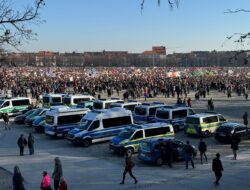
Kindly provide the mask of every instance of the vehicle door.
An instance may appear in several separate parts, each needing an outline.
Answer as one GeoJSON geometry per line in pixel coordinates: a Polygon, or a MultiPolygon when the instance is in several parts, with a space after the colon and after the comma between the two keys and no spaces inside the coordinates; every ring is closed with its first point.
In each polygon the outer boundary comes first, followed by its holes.
{"type": "Polygon", "coordinates": [[[2,113],[7,113],[11,112],[10,105],[10,101],[5,101],[2,105],[0,109],[1,109],[2,113]]]}
{"type": "Polygon", "coordinates": [[[134,148],[135,152],[139,151],[138,150],[139,144],[143,139],[143,130],[140,130],[136,131],[133,135],[130,140],[130,141],[129,145],[130,143],[134,148]]]}
{"type": "Polygon", "coordinates": [[[175,160],[183,160],[185,155],[184,150],[184,148],[185,144],[183,142],[179,141],[175,141],[177,140],[173,141],[174,149],[174,156],[175,160]]]}
{"type": "Polygon", "coordinates": [[[90,136],[94,139],[96,139],[103,138],[105,134],[100,131],[99,132],[95,130],[98,128],[99,128],[100,124],[100,120],[96,120],[93,122],[92,123],[88,130],[90,132],[90,136]]]}

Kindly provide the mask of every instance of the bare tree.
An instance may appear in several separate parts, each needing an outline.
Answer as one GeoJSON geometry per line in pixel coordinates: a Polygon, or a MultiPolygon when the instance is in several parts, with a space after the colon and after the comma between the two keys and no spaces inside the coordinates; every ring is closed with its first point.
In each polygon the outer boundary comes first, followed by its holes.
{"type": "MultiPolygon", "coordinates": [[[[178,7],[179,5],[180,0],[165,0],[166,1],[167,1],[171,9],[175,8],[173,7],[178,7]]],[[[144,6],[146,0],[141,0],[141,10],[143,10],[144,6]]],[[[159,7],[161,2],[162,1],[164,0],[157,0],[156,0],[159,7]]]]}
{"type": "Polygon", "coordinates": [[[45,5],[44,0],[34,0],[34,4],[33,6],[29,5],[27,5],[27,7],[22,10],[15,10],[11,4],[11,0],[0,0],[0,47],[4,47],[5,45],[9,45],[16,48],[21,45],[23,41],[27,40],[32,40],[36,34],[29,28],[30,24],[37,24],[41,22],[42,22],[39,16],[39,9],[45,5]]]}

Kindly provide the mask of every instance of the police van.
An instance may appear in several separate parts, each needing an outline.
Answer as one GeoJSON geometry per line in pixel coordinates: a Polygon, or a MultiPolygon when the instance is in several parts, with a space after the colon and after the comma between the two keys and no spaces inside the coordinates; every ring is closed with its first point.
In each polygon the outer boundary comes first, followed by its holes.
{"type": "Polygon", "coordinates": [[[120,153],[124,153],[125,151],[129,151],[133,153],[138,151],[139,143],[144,140],[156,137],[174,137],[174,130],[171,124],[160,122],[156,122],[158,123],[152,123],[137,125],[131,125],[125,128],[119,135],[112,139],[110,145],[110,149],[116,152],[120,153]]]}
{"type": "Polygon", "coordinates": [[[75,106],[80,103],[83,102],[92,100],[96,100],[95,99],[93,96],[87,95],[67,95],[63,97],[63,104],[69,106],[75,106]]]}
{"type": "Polygon", "coordinates": [[[160,102],[155,102],[151,103],[143,103],[140,105],[138,105],[135,107],[133,115],[134,121],[137,124],[141,124],[153,122],[154,120],[156,109],[162,107],[167,106],[164,103],[160,102]]]}
{"type": "Polygon", "coordinates": [[[10,116],[17,115],[19,112],[19,114],[24,110],[28,108],[31,104],[31,99],[29,98],[23,97],[19,97],[17,98],[12,98],[0,99],[0,117],[1,117],[3,113],[7,113],[10,116]]]}
{"type": "Polygon", "coordinates": [[[62,105],[63,103],[63,97],[67,95],[65,94],[46,94],[44,95],[43,96],[43,107],[48,107],[62,105]]]}
{"type": "Polygon", "coordinates": [[[44,127],[46,136],[47,135],[57,137],[66,137],[68,131],[72,129],[78,125],[83,116],[89,112],[90,110],[87,108],[71,108],[63,106],[56,106],[58,107],[53,107],[53,108],[46,112],[45,121],[45,125],[44,127]]]}
{"type": "Polygon", "coordinates": [[[92,143],[110,140],[111,139],[118,134],[124,127],[125,126],[129,124],[133,124],[133,120],[132,113],[130,110],[126,110],[122,108],[110,108],[112,109],[97,111],[92,111],[85,115],[82,119],[79,126],[68,133],[67,138],[75,144],[78,145],[82,145],[86,147],[90,146],[92,143]]]}
{"type": "Polygon", "coordinates": [[[227,121],[221,114],[213,113],[200,113],[202,114],[197,114],[188,116],[186,117],[184,129],[185,133],[189,135],[208,136],[213,133],[215,133],[216,129],[223,123],[227,121]]]}
{"type": "Polygon", "coordinates": [[[111,108],[115,107],[119,107],[129,110],[133,112],[136,106],[141,104],[141,102],[133,101],[128,101],[130,102],[121,103],[115,102],[117,103],[112,103],[110,107],[111,108]]]}
{"type": "Polygon", "coordinates": [[[96,110],[107,109],[111,108],[111,104],[114,103],[118,102],[123,103],[124,101],[120,99],[107,99],[109,100],[103,99],[97,99],[99,100],[95,100],[93,104],[93,110],[96,110]]]}
{"type": "Polygon", "coordinates": [[[184,125],[186,117],[190,115],[194,115],[195,113],[192,108],[188,107],[184,107],[166,106],[165,107],[159,108],[156,110],[155,117],[155,121],[158,122],[166,122],[172,124],[176,132],[177,131],[181,129],[184,129],[184,125]]]}

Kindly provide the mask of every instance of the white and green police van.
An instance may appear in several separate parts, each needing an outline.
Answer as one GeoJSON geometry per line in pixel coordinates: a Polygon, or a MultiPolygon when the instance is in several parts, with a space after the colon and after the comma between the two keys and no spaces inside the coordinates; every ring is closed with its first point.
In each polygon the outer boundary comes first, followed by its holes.
{"type": "Polygon", "coordinates": [[[63,104],[69,106],[75,106],[80,103],[83,102],[95,100],[96,99],[92,96],[88,95],[67,95],[63,97],[63,104]]]}
{"type": "Polygon", "coordinates": [[[138,151],[139,144],[144,140],[147,139],[158,137],[174,137],[175,133],[172,125],[168,123],[160,122],[155,122],[157,123],[152,123],[136,125],[132,125],[128,126],[120,133],[116,137],[111,140],[110,146],[109,146],[111,151],[112,150],[119,153],[124,153],[125,151],[133,153],[138,151]]]}
{"type": "Polygon", "coordinates": [[[0,116],[1,118],[3,113],[6,113],[10,116],[16,115],[26,109],[31,105],[31,99],[29,98],[23,97],[20,97],[16,98],[12,98],[0,99],[0,116]]]}
{"type": "Polygon", "coordinates": [[[106,141],[111,139],[118,134],[129,124],[133,124],[133,121],[132,112],[123,108],[112,108],[110,109],[97,111],[95,110],[90,112],[83,117],[78,127],[68,132],[67,139],[71,141],[73,144],[77,145],[90,146],[92,143],[106,141]]]}
{"type": "Polygon", "coordinates": [[[43,107],[48,107],[62,105],[63,103],[63,97],[67,95],[65,94],[46,94],[44,95],[43,96],[43,107]]]}

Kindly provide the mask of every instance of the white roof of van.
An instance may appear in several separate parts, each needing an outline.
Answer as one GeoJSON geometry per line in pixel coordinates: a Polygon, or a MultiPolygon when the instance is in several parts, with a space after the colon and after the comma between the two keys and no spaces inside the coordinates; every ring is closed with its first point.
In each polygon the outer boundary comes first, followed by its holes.
{"type": "Polygon", "coordinates": [[[96,118],[110,118],[114,117],[125,116],[132,115],[132,112],[129,110],[127,110],[123,108],[116,107],[114,108],[109,109],[103,110],[105,109],[98,111],[100,110],[96,111],[92,111],[85,115],[84,118],[88,120],[92,120],[96,118]]]}
{"type": "Polygon", "coordinates": [[[211,116],[216,116],[219,114],[205,113],[198,113],[200,114],[196,114],[187,116],[187,117],[200,118],[211,116]]]}
{"type": "Polygon", "coordinates": [[[49,110],[48,110],[46,114],[49,115],[57,115],[61,113],[66,113],[81,112],[86,112],[91,111],[87,108],[72,108],[64,106],[54,106],[54,107],[49,110]]]}
{"type": "Polygon", "coordinates": [[[68,98],[66,97],[79,98],[87,98],[92,97],[90,98],[94,99],[94,97],[90,95],[74,94],[76,95],[67,95],[63,97],[66,98],[64,97],[68,98]]]}

